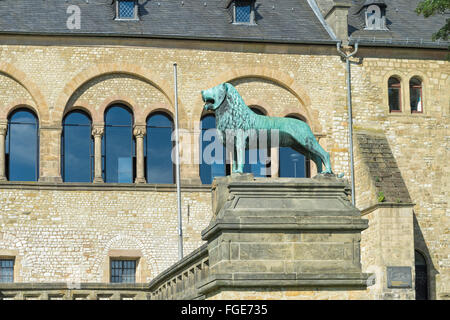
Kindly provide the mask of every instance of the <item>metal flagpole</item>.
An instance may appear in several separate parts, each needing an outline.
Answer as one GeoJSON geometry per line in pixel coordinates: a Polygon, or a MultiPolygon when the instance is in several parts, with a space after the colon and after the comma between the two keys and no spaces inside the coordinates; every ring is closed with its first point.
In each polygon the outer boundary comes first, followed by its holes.
{"type": "Polygon", "coordinates": [[[175,98],[175,127],[176,143],[175,141],[176,147],[176,176],[177,198],[178,222],[179,250],[179,259],[181,260],[183,257],[183,243],[182,220],[182,214],[181,199],[180,176],[180,163],[179,144],[179,140],[178,117],[178,103],[177,80],[177,65],[178,64],[174,63],[174,76],[175,98]]]}
{"type": "Polygon", "coordinates": [[[351,171],[352,200],[352,204],[354,205],[356,204],[355,193],[355,181],[354,166],[353,143],[353,125],[352,106],[352,102],[351,79],[351,65],[350,58],[358,52],[358,48],[359,44],[355,42],[355,51],[348,55],[344,53],[341,49],[341,45],[340,41],[337,45],[337,49],[340,54],[346,59],[347,86],[348,114],[349,140],[349,147],[351,171]]]}

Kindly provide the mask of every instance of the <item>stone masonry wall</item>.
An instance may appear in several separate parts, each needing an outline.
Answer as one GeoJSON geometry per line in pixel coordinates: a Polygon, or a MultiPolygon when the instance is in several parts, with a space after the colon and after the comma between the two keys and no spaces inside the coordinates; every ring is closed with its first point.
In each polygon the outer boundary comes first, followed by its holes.
{"type": "MultiPolygon", "coordinates": [[[[139,271],[138,282],[148,282],[178,260],[176,192],[156,192],[148,189],[143,191],[129,190],[104,191],[84,189],[80,190],[42,190],[25,188],[1,189],[0,197],[0,256],[10,253],[16,254],[17,271],[14,282],[109,282],[109,257],[129,252],[140,258],[139,262],[143,269],[139,271]]],[[[184,248],[187,253],[202,245],[200,234],[210,220],[211,210],[208,192],[184,192],[183,197],[183,209],[184,248]]]]}

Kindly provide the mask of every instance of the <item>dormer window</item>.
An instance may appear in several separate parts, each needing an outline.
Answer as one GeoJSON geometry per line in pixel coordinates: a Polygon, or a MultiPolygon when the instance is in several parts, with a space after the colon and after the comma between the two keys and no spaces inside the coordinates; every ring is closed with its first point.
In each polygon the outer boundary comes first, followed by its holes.
{"type": "Polygon", "coordinates": [[[132,0],[117,0],[116,3],[116,20],[138,20],[138,9],[136,1],[132,0]]]}
{"type": "Polygon", "coordinates": [[[250,0],[235,0],[233,4],[233,23],[236,24],[254,24],[254,1],[250,0]]]}
{"type": "Polygon", "coordinates": [[[363,6],[365,9],[365,21],[366,23],[365,30],[388,30],[386,26],[386,5],[383,0],[366,0],[363,6]]]}

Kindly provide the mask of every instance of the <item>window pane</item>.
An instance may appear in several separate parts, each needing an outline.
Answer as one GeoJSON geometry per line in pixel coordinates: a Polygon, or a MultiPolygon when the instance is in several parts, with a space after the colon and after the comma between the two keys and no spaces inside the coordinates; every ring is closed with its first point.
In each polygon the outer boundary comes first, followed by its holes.
{"type": "Polygon", "coordinates": [[[105,116],[105,133],[103,138],[104,142],[105,164],[105,182],[118,183],[133,183],[133,168],[134,142],[132,132],[132,125],[133,121],[131,112],[123,106],[114,106],[109,108],[105,116]]]}
{"type": "Polygon", "coordinates": [[[6,152],[9,159],[8,178],[11,181],[38,181],[38,122],[36,116],[30,111],[21,109],[13,113],[13,114],[9,119],[7,137],[7,147],[6,152]]]}
{"type": "Polygon", "coordinates": [[[14,260],[10,259],[3,259],[1,260],[0,261],[0,283],[10,283],[14,282],[14,260]]]}
{"type": "Polygon", "coordinates": [[[173,130],[172,120],[167,116],[163,114],[155,114],[147,120],[146,150],[147,160],[147,183],[161,183],[170,184],[174,183],[173,163],[171,157],[173,143],[171,138],[173,130]]]}
{"type": "Polygon", "coordinates": [[[411,111],[414,112],[422,112],[423,108],[422,107],[422,84],[420,80],[416,78],[412,78],[410,82],[410,103],[411,111]]]}
{"type": "Polygon", "coordinates": [[[390,111],[399,111],[401,110],[400,106],[401,96],[401,87],[400,82],[398,79],[394,78],[390,78],[388,84],[389,105],[390,111]]]}
{"type": "Polygon", "coordinates": [[[306,177],[306,161],[305,156],[291,148],[283,147],[279,149],[279,177],[287,177],[302,178],[306,177]]]}
{"type": "Polygon", "coordinates": [[[135,17],[134,10],[135,2],[133,1],[119,1],[118,6],[119,6],[118,10],[119,16],[119,18],[130,19],[134,18],[135,17]]]}
{"type": "Polygon", "coordinates": [[[93,156],[93,140],[91,134],[91,120],[84,112],[75,111],[66,116],[63,123],[63,178],[65,182],[92,182],[93,156]]]}
{"type": "MultiPolygon", "coordinates": [[[[302,154],[289,147],[279,147],[279,176],[281,177],[304,178],[308,176],[307,169],[307,164],[306,157],[302,154]]],[[[299,120],[301,120],[294,116],[289,116],[287,117],[299,120]]]]}
{"type": "MultiPolygon", "coordinates": [[[[222,158],[221,163],[215,163],[209,164],[205,162],[207,160],[206,156],[209,156],[209,151],[207,155],[204,151],[206,147],[215,142],[214,136],[211,141],[206,141],[205,136],[206,132],[210,129],[216,129],[215,115],[208,115],[202,118],[201,123],[202,133],[200,139],[201,146],[200,151],[201,162],[200,167],[200,177],[203,184],[211,184],[214,178],[218,176],[225,176],[226,172],[226,151],[224,146],[222,146],[222,158]]],[[[214,148],[211,154],[214,160],[216,156],[214,148]]]]}
{"type": "Polygon", "coordinates": [[[251,15],[251,5],[250,1],[244,1],[240,0],[242,1],[236,1],[235,4],[235,16],[236,22],[245,23],[250,23],[251,15]]]}
{"type": "Polygon", "coordinates": [[[136,265],[136,260],[111,260],[111,283],[135,283],[136,265]]]}

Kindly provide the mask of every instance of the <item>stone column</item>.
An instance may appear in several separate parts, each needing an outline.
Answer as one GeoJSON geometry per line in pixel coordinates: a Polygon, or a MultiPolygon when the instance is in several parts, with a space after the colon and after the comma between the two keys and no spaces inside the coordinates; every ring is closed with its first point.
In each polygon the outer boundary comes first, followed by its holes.
{"type": "Polygon", "coordinates": [[[92,135],[94,138],[94,183],[102,183],[104,182],[102,176],[102,137],[104,133],[104,126],[102,125],[100,126],[94,126],[93,130],[92,131],[92,135]]]}
{"type": "Polygon", "coordinates": [[[279,160],[279,147],[272,147],[271,150],[271,177],[274,178],[278,178],[279,176],[279,169],[280,165],[279,160]]]}
{"type": "Polygon", "coordinates": [[[146,134],[146,126],[144,125],[136,125],[134,128],[133,134],[134,134],[136,141],[136,176],[135,183],[146,183],[146,181],[144,173],[144,137],[146,134]]]}
{"type": "Polygon", "coordinates": [[[6,181],[5,168],[6,165],[5,160],[5,139],[7,131],[7,125],[6,123],[4,124],[0,124],[0,181],[6,181]]]}

